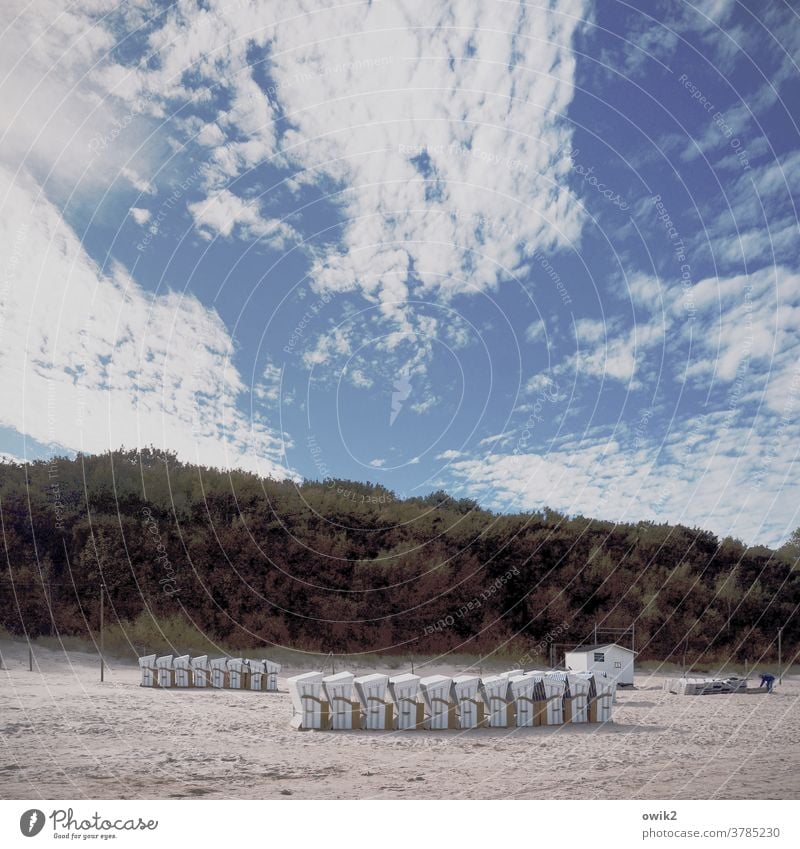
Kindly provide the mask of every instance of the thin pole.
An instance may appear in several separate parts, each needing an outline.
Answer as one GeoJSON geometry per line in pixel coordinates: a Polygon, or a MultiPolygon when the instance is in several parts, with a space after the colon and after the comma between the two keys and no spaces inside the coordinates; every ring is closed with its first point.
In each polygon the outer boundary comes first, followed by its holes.
{"type": "Polygon", "coordinates": [[[33,663],[32,648],[29,640],[29,671],[33,672],[33,663]]]}
{"type": "Polygon", "coordinates": [[[104,586],[101,584],[100,591],[100,678],[101,684],[104,680],[104,601],[104,586]]]}
{"type": "Polygon", "coordinates": [[[778,664],[779,680],[779,684],[782,684],[782,633],[783,627],[778,627],[778,664]]]}
{"type": "Polygon", "coordinates": [[[594,626],[594,637],[593,642],[596,646],[597,642],[597,622],[595,619],[594,626]]]}

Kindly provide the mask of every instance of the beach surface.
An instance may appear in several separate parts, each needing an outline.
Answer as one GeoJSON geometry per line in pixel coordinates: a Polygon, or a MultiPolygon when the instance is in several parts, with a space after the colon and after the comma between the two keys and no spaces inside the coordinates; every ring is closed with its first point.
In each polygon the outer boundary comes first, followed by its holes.
{"type": "MultiPolygon", "coordinates": [[[[160,690],[140,688],[138,666],[114,660],[101,685],[96,655],[35,647],[34,672],[28,670],[28,648],[23,642],[0,641],[4,669],[0,673],[0,797],[7,799],[301,798],[324,799],[412,798],[417,799],[703,799],[708,798],[797,799],[800,793],[800,676],[788,676],[774,694],[680,697],[663,692],[661,674],[637,675],[636,688],[619,691],[612,724],[546,728],[429,732],[297,732],[290,727],[291,707],[285,677],[303,670],[282,670],[278,693],[201,690],[160,690]]],[[[422,674],[448,671],[441,665],[422,674]]]]}

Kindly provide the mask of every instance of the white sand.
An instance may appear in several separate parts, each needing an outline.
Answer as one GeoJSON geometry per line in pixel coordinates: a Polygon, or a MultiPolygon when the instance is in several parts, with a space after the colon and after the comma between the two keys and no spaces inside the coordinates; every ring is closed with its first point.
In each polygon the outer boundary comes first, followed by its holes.
{"type": "Polygon", "coordinates": [[[662,677],[638,677],[636,690],[620,691],[612,725],[460,732],[299,732],[289,729],[291,708],[284,677],[278,693],[140,689],[138,667],[119,664],[106,674],[106,683],[99,684],[97,658],[76,652],[62,653],[36,648],[39,671],[28,672],[25,644],[0,642],[7,670],[0,672],[0,794],[4,798],[427,798],[800,798],[800,679],[790,678],[772,695],[681,697],[662,692],[662,677]]]}

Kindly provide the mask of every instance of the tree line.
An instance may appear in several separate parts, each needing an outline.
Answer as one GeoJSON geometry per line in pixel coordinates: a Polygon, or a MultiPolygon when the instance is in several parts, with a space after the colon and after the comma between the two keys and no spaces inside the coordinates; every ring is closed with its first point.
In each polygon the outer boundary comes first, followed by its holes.
{"type": "Polygon", "coordinates": [[[617,524],[548,510],[503,515],[482,509],[476,502],[439,491],[424,497],[402,499],[379,485],[349,481],[280,481],[184,463],[170,452],[125,450],[0,467],[0,511],[4,549],[0,580],[0,625],[9,632],[31,636],[97,634],[101,585],[105,591],[107,619],[124,625],[145,616],[158,620],[180,616],[220,643],[242,649],[277,645],[312,651],[440,654],[451,651],[486,654],[497,651],[536,657],[549,642],[583,641],[594,626],[624,628],[636,623],[637,647],[645,658],[680,661],[686,651],[694,659],[772,657],[777,627],[784,626],[784,646],[797,645],[798,625],[800,533],[778,550],[755,547],[696,528],[648,522],[617,524]]]}

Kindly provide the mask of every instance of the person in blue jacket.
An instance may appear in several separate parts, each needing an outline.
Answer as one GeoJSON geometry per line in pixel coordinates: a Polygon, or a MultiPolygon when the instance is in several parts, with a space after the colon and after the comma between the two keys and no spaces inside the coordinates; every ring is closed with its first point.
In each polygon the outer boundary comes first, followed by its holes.
{"type": "Polygon", "coordinates": [[[772,674],[766,673],[760,673],[761,681],[759,688],[760,688],[766,685],[767,691],[769,693],[773,692],[773,686],[775,678],[772,674]]]}

